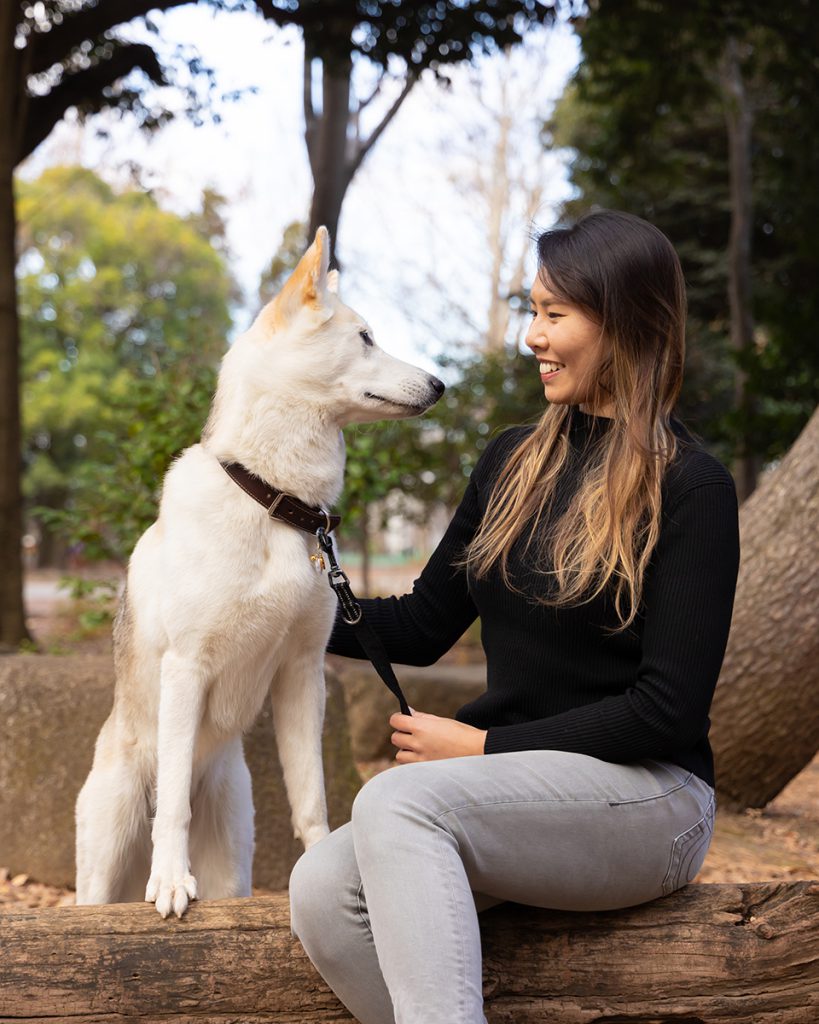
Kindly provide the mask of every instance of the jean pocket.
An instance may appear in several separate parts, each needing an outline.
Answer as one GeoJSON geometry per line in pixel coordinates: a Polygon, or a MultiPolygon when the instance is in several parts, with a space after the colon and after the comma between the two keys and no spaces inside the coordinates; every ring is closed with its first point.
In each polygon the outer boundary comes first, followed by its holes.
{"type": "Polygon", "coordinates": [[[702,866],[708,851],[713,830],[715,809],[715,800],[712,795],[705,813],[693,826],[675,837],[673,841],[667,872],[662,887],[663,895],[667,895],[692,881],[702,866]]]}

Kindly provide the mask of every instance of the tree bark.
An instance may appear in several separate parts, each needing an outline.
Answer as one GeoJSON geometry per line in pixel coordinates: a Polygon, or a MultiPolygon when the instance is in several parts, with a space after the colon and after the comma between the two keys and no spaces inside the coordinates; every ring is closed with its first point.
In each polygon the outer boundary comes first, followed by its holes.
{"type": "MultiPolygon", "coordinates": [[[[308,239],[312,239],[320,225],[327,227],[331,241],[331,264],[337,267],[336,244],[342,205],[348,188],[364,159],[394,117],[417,80],[417,74],[409,69],[400,93],[367,138],[360,137],[358,114],[378,92],[353,108],[351,56],[318,57],[322,50],[319,40],[313,38],[305,26],[304,40],[303,98],[305,123],[305,137],[314,185],[308,228],[308,239]],[[322,105],[319,113],[313,101],[313,60],[320,60],[322,72],[322,105]]],[[[352,31],[353,26],[340,21],[338,31],[352,31]]]]}
{"type": "MultiPolygon", "coordinates": [[[[348,168],[348,132],[352,66],[352,59],[322,62],[322,107],[320,115],[313,113],[312,126],[306,113],[306,131],[312,131],[312,141],[308,147],[314,184],[307,238],[311,241],[320,225],[324,225],[330,233],[331,245],[331,259],[335,259],[335,247],[342,204],[351,178],[348,168]]],[[[310,62],[309,40],[305,39],[305,61],[310,62]]]]}
{"type": "Polygon", "coordinates": [[[28,639],[23,603],[21,451],[20,398],[20,346],[16,291],[16,226],[14,196],[14,169],[26,102],[21,92],[20,75],[22,56],[14,47],[15,28],[19,12],[19,4],[7,3],[0,5],[0,416],[0,590],[0,651],[17,649],[21,641],[28,639]]]}
{"type": "Polygon", "coordinates": [[[724,806],[736,809],[765,806],[813,758],[819,745],[819,575],[816,571],[819,555],[819,408],[779,466],[762,479],[756,491],[740,508],[741,561],[730,635],[711,713],[714,724],[710,737],[715,756],[718,793],[724,806]]]}
{"type": "Polygon", "coordinates": [[[744,84],[736,37],[728,37],[719,70],[719,80],[724,102],[728,142],[730,177],[731,223],[728,257],[730,321],[730,343],[738,356],[735,384],[735,406],[740,415],[740,433],[734,468],[734,474],[740,501],[745,500],[755,489],[758,472],[758,457],[753,450],[752,421],[755,403],[748,381],[748,371],[742,363],[752,355],[754,346],[754,325],[752,307],[751,237],[752,231],[752,178],[751,159],[753,112],[744,84]]]}
{"type": "MultiPolygon", "coordinates": [[[[814,1018],[819,992],[819,916],[815,913],[819,882],[690,885],[668,897],[625,910],[594,913],[569,913],[505,904],[481,913],[486,1011],[490,1024],[680,1024],[805,1024],[814,1018]]],[[[183,920],[161,920],[152,906],[139,904],[41,910],[6,915],[2,920],[3,969],[0,973],[0,1017],[18,1021],[47,1019],[53,1024],[92,1024],[136,1018],[143,1024],[172,1020],[213,1024],[235,1021],[284,1024],[353,1020],[315,970],[298,941],[291,936],[287,894],[193,904],[183,920]]]]}

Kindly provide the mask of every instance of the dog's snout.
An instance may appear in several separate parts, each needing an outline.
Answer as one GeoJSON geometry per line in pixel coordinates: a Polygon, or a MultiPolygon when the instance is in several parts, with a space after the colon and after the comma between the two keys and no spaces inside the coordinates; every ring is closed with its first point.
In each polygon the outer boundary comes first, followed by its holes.
{"type": "Polygon", "coordinates": [[[431,376],[430,379],[430,384],[438,399],[445,392],[445,385],[442,381],[435,377],[431,376]]]}

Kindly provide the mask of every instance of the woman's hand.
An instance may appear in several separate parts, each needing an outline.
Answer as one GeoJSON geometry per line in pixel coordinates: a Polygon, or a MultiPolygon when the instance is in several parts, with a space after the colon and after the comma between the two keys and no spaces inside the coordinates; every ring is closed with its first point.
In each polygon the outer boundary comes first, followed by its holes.
{"type": "Polygon", "coordinates": [[[400,763],[407,763],[470,755],[483,754],[486,731],[449,719],[411,709],[411,716],[396,712],[389,719],[390,725],[396,730],[391,737],[391,742],[399,748],[395,760],[400,763]]]}

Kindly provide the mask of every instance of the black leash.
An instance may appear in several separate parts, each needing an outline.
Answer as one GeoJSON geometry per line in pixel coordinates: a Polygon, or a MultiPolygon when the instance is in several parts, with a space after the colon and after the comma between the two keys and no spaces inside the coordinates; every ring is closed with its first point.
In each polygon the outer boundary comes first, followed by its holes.
{"type": "Polygon", "coordinates": [[[328,576],[330,585],[337,597],[344,621],[355,629],[357,638],[362,648],[385,684],[398,698],[402,714],[411,715],[410,709],[404,696],[381,641],[364,618],[362,609],[351,589],[348,577],[340,567],[335,556],[332,541],[324,527],[319,527],[315,533],[320,547],[327,556],[330,564],[328,576]]]}

